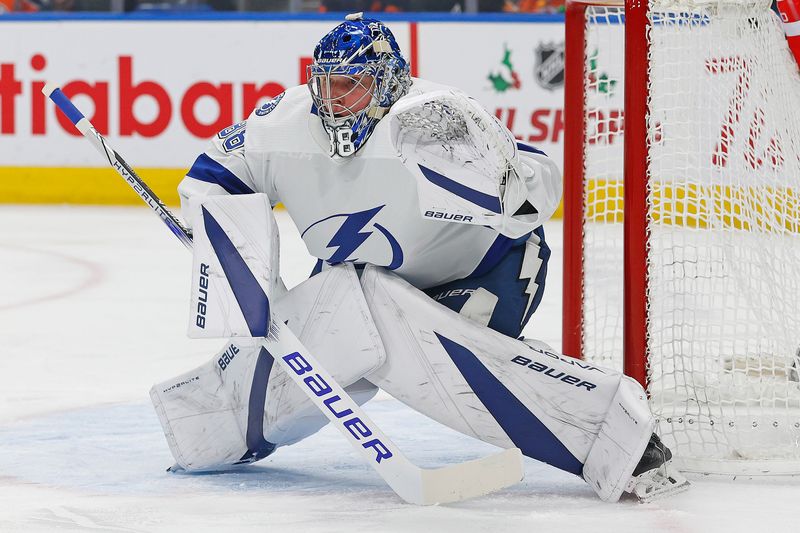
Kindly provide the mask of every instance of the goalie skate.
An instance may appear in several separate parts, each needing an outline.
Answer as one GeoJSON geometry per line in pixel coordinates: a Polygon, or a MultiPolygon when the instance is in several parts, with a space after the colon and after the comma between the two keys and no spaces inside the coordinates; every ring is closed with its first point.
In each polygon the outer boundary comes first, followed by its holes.
{"type": "Polygon", "coordinates": [[[657,435],[653,434],[642,458],[634,471],[631,479],[626,489],[627,492],[635,496],[640,502],[645,503],[661,498],[673,495],[688,489],[691,483],[677,470],[672,462],[672,453],[660,440],[657,435]]]}

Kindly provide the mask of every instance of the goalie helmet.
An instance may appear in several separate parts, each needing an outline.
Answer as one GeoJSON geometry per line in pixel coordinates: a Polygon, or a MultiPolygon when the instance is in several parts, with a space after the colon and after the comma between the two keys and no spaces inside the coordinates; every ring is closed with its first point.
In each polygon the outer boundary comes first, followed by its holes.
{"type": "Polygon", "coordinates": [[[359,13],[346,16],[346,21],[339,25],[322,38],[315,48],[313,55],[313,62],[308,68],[308,84],[314,104],[312,111],[318,115],[330,138],[330,155],[344,157],[352,155],[365,143],[379,121],[394,103],[407,92],[411,84],[408,63],[402,55],[393,34],[384,24],[377,20],[365,19],[359,13]]]}

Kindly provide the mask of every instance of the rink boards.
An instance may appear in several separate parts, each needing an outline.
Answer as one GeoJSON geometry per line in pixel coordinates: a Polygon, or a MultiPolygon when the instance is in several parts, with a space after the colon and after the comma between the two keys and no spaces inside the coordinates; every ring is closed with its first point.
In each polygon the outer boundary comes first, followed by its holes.
{"type": "MultiPolygon", "coordinates": [[[[74,129],[39,92],[46,81],[58,82],[98,128],[170,204],[176,202],[175,186],[211,137],[225,127],[246,117],[253,108],[291,86],[305,83],[314,43],[341,20],[338,15],[275,16],[210,14],[178,17],[148,16],[85,15],[66,18],[5,16],[0,21],[0,203],[58,203],[125,204],[137,201],[123,186],[105,179],[107,172],[74,129]]],[[[412,65],[412,75],[459,87],[475,97],[519,138],[544,150],[561,165],[563,134],[563,59],[564,29],[562,16],[486,15],[463,22],[445,15],[385,16],[387,22],[412,65]]]]}

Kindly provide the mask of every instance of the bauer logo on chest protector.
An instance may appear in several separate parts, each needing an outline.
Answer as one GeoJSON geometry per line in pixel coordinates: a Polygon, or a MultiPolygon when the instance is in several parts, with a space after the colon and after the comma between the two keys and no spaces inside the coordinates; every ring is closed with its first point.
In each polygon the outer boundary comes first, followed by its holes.
{"type": "Polygon", "coordinates": [[[464,288],[458,288],[456,289],[447,290],[441,293],[434,295],[432,299],[439,301],[449,297],[470,296],[477,291],[476,289],[464,288]]]}
{"type": "Polygon", "coordinates": [[[429,218],[447,220],[459,221],[466,222],[470,222],[474,220],[472,216],[457,214],[443,212],[441,211],[428,210],[424,214],[425,218],[429,218]]]}

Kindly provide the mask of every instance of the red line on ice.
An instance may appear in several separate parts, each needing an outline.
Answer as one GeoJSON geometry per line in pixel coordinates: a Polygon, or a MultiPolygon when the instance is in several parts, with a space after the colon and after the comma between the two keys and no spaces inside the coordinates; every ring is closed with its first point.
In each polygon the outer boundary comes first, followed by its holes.
{"type": "Polygon", "coordinates": [[[36,249],[18,245],[2,244],[0,242],[0,247],[31,253],[40,254],[58,258],[64,261],[81,267],[89,271],[89,275],[81,283],[69,288],[53,293],[31,299],[5,304],[0,304],[0,311],[19,308],[34,305],[68,297],[88,289],[99,284],[104,279],[104,273],[102,267],[95,263],[82,259],[58,252],[36,249]]]}

